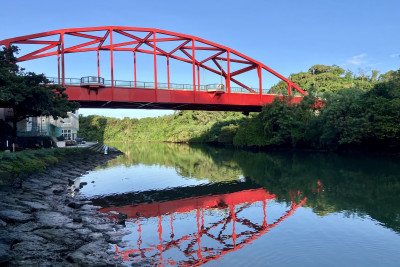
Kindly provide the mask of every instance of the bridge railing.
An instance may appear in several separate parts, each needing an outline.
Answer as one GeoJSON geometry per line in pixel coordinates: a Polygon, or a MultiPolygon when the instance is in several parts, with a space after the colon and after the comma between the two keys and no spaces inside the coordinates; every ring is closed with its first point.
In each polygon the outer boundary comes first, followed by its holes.
{"type": "MultiPolygon", "coordinates": [[[[155,89],[155,82],[130,81],[118,80],[114,80],[114,87],[125,88],[155,89]]],[[[157,83],[157,88],[163,90],[168,90],[193,91],[193,84],[182,84],[170,83],[168,88],[168,83],[157,83]]],[[[221,91],[226,92],[226,88],[218,88],[218,84],[210,84],[204,85],[196,86],[196,90],[205,92],[216,91],[221,91]]],[[[254,91],[252,92],[245,88],[241,87],[231,87],[230,90],[231,93],[237,93],[248,94],[250,93],[255,94],[259,94],[259,88],[249,88],[254,91]]],[[[82,85],[81,78],[65,78],[65,85],[79,86],[82,85]]],[[[51,84],[62,84],[62,79],[51,77],[47,78],[51,84]]],[[[112,80],[103,80],[105,87],[112,87],[112,80]]],[[[264,94],[268,94],[270,89],[263,89],[262,92],[264,94]]],[[[282,91],[276,95],[282,95],[287,94],[287,92],[282,91]]],[[[292,92],[296,95],[296,92],[292,92]]]]}

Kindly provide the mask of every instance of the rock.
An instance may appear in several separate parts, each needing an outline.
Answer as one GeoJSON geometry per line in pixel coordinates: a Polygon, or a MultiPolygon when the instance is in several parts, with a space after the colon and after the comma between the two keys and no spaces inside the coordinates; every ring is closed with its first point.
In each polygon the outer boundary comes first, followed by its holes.
{"type": "Polygon", "coordinates": [[[82,210],[97,210],[101,208],[100,206],[96,206],[88,204],[86,204],[82,206],[81,209],[82,210]]]}
{"type": "MultiPolygon", "coordinates": [[[[33,259],[37,260],[38,259],[49,261],[53,261],[55,254],[53,253],[58,253],[68,251],[68,247],[53,243],[49,242],[44,243],[42,242],[38,242],[24,241],[13,245],[12,250],[13,255],[17,261],[33,259]]],[[[29,266],[43,266],[37,263],[29,266]]],[[[28,266],[30,265],[25,264],[28,266]]]]}
{"type": "Polygon", "coordinates": [[[81,229],[83,227],[82,223],[72,222],[74,223],[70,223],[64,224],[64,227],[72,230],[81,229]]]}
{"type": "Polygon", "coordinates": [[[88,229],[89,227],[92,231],[101,232],[109,232],[113,230],[112,226],[108,224],[96,224],[92,225],[88,225],[88,229]]]}
{"type": "Polygon", "coordinates": [[[91,181],[91,183],[95,183],[95,181],[91,181]]]}
{"type": "Polygon", "coordinates": [[[102,237],[103,239],[103,234],[101,233],[95,232],[97,233],[92,233],[88,235],[88,238],[92,241],[96,241],[101,239],[102,237]]]}
{"type": "Polygon", "coordinates": [[[66,216],[59,212],[47,211],[37,211],[35,215],[36,218],[41,227],[46,228],[59,228],[63,226],[64,224],[72,222],[72,218],[66,216]]]}
{"type": "Polygon", "coordinates": [[[6,227],[7,225],[7,223],[2,220],[0,220],[0,227],[6,227]]]}
{"type": "Polygon", "coordinates": [[[78,247],[82,245],[83,243],[82,241],[77,238],[79,238],[79,234],[78,234],[74,231],[67,229],[40,229],[35,231],[34,230],[34,234],[44,238],[49,241],[56,244],[69,247],[78,247]]]}
{"type": "Polygon", "coordinates": [[[63,190],[55,189],[54,191],[53,189],[53,193],[59,195],[57,194],[61,194],[61,193],[65,191],[63,190]]]}
{"type": "Polygon", "coordinates": [[[121,242],[123,238],[126,234],[130,233],[130,231],[122,231],[118,232],[114,231],[109,231],[111,232],[107,232],[104,234],[106,238],[107,242],[114,244],[117,244],[121,242]]]}
{"type": "Polygon", "coordinates": [[[75,202],[70,202],[68,205],[68,207],[75,209],[78,209],[82,207],[83,205],[83,204],[75,202]]]}
{"type": "Polygon", "coordinates": [[[23,224],[20,225],[14,228],[13,230],[17,232],[31,232],[37,229],[38,228],[37,224],[31,221],[30,222],[23,224]]]}
{"type": "Polygon", "coordinates": [[[0,243],[0,265],[2,266],[7,264],[11,259],[11,257],[9,255],[9,246],[5,244],[0,243]]]}
{"type": "Polygon", "coordinates": [[[87,182],[82,182],[79,184],[79,188],[83,188],[83,186],[87,185],[87,182]]]}
{"type": "Polygon", "coordinates": [[[83,253],[79,251],[76,251],[72,253],[67,257],[67,260],[73,263],[75,263],[79,265],[83,265],[84,262],[86,258],[84,254],[83,253]]]}
{"type": "Polygon", "coordinates": [[[93,232],[89,229],[85,228],[80,228],[82,229],[76,229],[75,232],[81,235],[85,235],[85,236],[90,234],[93,232]]]}
{"type": "Polygon", "coordinates": [[[77,215],[73,215],[73,222],[82,223],[82,218],[81,217],[77,215]]]}
{"type": "Polygon", "coordinates": [[[24,204],[32,209],[36,211],[37,210],[48,210],[50,207],[46,204],[41,203],[37,202],[29,201],[20,201],[24,204]]]}
{"type": "Polygon", "coordinates": [[[125,220],[129,217],[128,216],[127,214],[123,212],[119,212],[117,216],[119,220],[125,220]]]}
{"type": "Polygon", "coordinates": [[[0,213],[0,219],[1,219],[9,223],[24,223],[29,221],[33,219],[33,217],[29,214],[23,213],[17,210],[1,210],[0,213]]]}

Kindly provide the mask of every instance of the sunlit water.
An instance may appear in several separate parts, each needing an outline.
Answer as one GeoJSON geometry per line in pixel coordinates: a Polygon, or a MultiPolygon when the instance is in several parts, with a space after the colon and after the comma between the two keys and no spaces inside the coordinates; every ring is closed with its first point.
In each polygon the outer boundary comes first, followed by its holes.
{"type": "Polygon", "coordinates": [[[145,264],[168,266],[172,265],[185,266],[201,265],[208,266],[400,266],[400,167],[398,158],[344,156],[310,153],[270,153],[208,147],[156,143],[158,144],[111,144],[126,153],[82,177],[80,181],[89,183],[81,191],[114,220],[119,221],[117,214],[121,212],[129,215],[124,227],[132,233],[124,237],[126,247],[114,247],[128,265],[145,264]]]}

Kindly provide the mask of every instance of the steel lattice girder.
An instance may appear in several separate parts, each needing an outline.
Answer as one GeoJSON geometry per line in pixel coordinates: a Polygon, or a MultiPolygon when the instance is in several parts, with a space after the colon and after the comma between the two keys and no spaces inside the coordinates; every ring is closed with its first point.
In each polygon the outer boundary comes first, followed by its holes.
{"type": "MultiPolygon", "coordinates": [[[[110,50],[112,60],[113,51],[130,51],[134,53],[145,53],[154,55],[155,85],[157,90],[157,81],[156,56],[163,56],[193,64],[193,81],[194,89],[196,86],[196,67],[201,67],[209,71],[224,77],[226,81],[227,93],[230,93],[230,83],[231,81],[249,90],[250,93],[256,93],[244,84],[232,77],[255,69],[257,69],[259,79],[259,94],[262,95],[262,79],[261,70],[265,70],[288,84],[288,94],[291,95],[292,88],[304,95],[308,95],[305,91],[288,79],[265,65],[228,47],[205,40],[194,36],[157,29],[151,28],[125,27],[115,26],[105,26],[103,27],[95,27],[63,29],[7,39],[0,41],[0,45],[4,45],[8,47],[12,44],[25,44],[46,45],[28,54],[22,56],[17,60],[24,61],[45,57],[54,56],[62,57],[62,79],[64,84],[65,75],[64,66],[64,55],[68,53],[76,53],[81,52],[110,50]],[[172,41],[182,41],[182,43],[169,52],[157,47],[157,43],[162,42],[170,42],[172,41]],[[82,38],[83,42],[77,45],[65,47],[64,39],[65,35],[69,35],[82,38]],[[200,50],[215,51],[215,54],[199,62],[195,57],[195,52],[200,50]],[[119,43],[113,43],[113,33],[118,33],[133,40],[132,41],[119,43]],[[234,72],[230,72],[230,62],[244,64],[244,67],[234,72]],[[227,72],[220,66],[216,60],[227,61],[227,72]],[[132,31],[148,33],[145,37],[141,38],[131,33],[132,31]],[[208,61],[213,61],[217,68],[213,68],[205,65],[208,61]],[[143,43],[154,49],[151,50],[140,49],[143,43]],[[99,32],[100,30],[106,33],[102,36],[97,36],[92,32],[99,32]],[[181,51],[187,58],[183,58],[175,54],[177,51],[181,51]],[[37,40],[44,37],[54,37],[54,40],[37,40]],[[110,38],[110,45],[104,45],[106,38],[110,38]],[[163,37],[157,38],[157,34],[168,35],[168,38],[163,37]],[[242,59],[231,59],[232,54],[242,59]],[[57,47],[57,51],[48,52],[49,50],[57,47]],[[196,42],[205,46],[195,46],[196,42]],[[226,57],[220,56],[226,52],[226,57]],[[131,45],[137,45],[134,47],[126,47],[131,45]],[[99,44],[93,47],[88,46],[99,44]]],[[[111,65],[111,79],[113,83],[113,61],[111,65]]]]}

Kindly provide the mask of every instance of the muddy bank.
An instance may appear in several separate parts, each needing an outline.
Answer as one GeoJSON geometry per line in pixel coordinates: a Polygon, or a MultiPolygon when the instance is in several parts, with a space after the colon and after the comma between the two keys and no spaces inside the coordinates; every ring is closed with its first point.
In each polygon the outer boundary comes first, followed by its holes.
{"type": "Polygon", "coordinates": [[[123,247],[122,238],[127,232],[118,228],[102,214],[96,211],[97,207],[79,195],[79,186],[74,185],[74,180],[78,177],[113,158],[117,157],[121,152],[116,152],[105,155],[94,151],[84,160],[61,163],[41,173],[33,175],[23,181],[21,188],[6,186],[0,187],[0,266],[120,266],[122,261],[110,247],[110,243],[123,247]]]}

